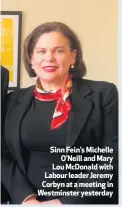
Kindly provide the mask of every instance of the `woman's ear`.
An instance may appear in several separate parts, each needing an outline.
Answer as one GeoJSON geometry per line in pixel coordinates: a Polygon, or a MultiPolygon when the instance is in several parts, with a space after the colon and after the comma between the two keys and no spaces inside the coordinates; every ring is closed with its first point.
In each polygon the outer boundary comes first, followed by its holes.
{"type": "Polygon", "coordinates": [[[31,68],[34,69],[34,59],[32,54],[31,59],[31,68]]]}
{"type": "Polygon", "coordinates": [[[32,55],[30,60],[32,65],[34,64],[34,62],[33,55],[32,55]]]}
{"type": "Polygon", "coordinates": [[[75,48],[72,52],[72,63],[70,64],[75,64],[76,60],[77,50],[75,48]]]}

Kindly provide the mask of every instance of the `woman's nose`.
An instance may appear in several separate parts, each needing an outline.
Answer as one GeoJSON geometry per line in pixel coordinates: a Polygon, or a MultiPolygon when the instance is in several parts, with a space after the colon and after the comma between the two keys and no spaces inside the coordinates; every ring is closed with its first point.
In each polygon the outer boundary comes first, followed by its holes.
{"type": "Polygon", "coordinates": [[[55,60],[55,59],[54,55],[52,51],[48,51],[47,53],[46,51],[45,58],[46,61],[51,61],[55,60]]]}

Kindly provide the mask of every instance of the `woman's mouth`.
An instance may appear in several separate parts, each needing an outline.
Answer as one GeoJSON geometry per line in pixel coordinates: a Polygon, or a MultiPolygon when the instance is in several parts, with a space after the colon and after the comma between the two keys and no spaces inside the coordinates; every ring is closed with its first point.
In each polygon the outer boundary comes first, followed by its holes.
{"type": "Polygon", "coordinates": [[[53,72],[57,70],[57,67],[55,66],[46,66],[42,67],[44,71],[49,72],[53,72]]]}

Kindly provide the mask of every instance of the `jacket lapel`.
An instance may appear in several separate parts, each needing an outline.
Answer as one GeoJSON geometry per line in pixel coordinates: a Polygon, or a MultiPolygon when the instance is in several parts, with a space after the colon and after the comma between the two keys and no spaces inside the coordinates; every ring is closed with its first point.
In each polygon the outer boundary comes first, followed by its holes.
{"type": "Polygon", "coordinates": [[[6,118],[6,129],[8,129],[4,131],[6,131],[6,141],[9,148],[10,151],[11,149],[11,153],[14,157],[14,158],[18,160],[18,162],[23,170],[24,174],[26,172],[25,170],[25,166],[23,161],[27,160],[26,159],[26,157],[24,155],[25,152],[23,146],[22,148],[21,140],[20,135],[21,137],[21,122],[30,105],[33,98],[33,92],[34,88],[33,86],[26,90],[29,90],[24,93],[26,94],[22,93],[22,95],[18,93],[18,97],[14,97],[16,98],[16,103],[14,99],[14,101],[12,107],[11,105],[11,109],[9,109],[8,114],[6,118]],[[25,157],[25,160],[22,159],[22,157],[25,157]]]}
{"type": "Polygon", "coordinates": [[[71,147],[75,142],[79,135],[81,133],[84,126],[87,120],[92,109],[92,103],[85,98],[91,93],[91,91],[87,85],[84,81],[83,79],[79,81],[73,81],[72,101],[72,109],[69,116],[68,131],[67,135],[66,146],[67,146],[71,147]]]}

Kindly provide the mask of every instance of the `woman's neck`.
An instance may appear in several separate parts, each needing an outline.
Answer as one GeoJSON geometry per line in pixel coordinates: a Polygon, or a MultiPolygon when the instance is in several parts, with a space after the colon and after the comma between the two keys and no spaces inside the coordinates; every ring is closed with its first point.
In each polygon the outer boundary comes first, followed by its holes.
{"type": "Polygon", "coordinates": [[[64,87],[66,83],[66,80],[62,81],[64,82],[57,82],[59,81],[55,82],[51,83],[53,82],[43,82],[42,80],[38,81],[41,82],[41,86],[44,91],[48,92],[52,91],[56,91],[64,87]]]}

